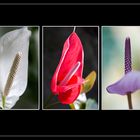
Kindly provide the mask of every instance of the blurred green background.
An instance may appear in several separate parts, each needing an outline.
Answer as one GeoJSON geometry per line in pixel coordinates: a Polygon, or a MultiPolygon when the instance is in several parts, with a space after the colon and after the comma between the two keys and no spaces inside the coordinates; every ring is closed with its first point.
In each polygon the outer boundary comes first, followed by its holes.
{"type": "MultiPolygon", "coordinates": [[[[38,77],[38,53],[39,47],[38,43],[39,39],[39,32],[38,27],[31,27],[31,26],[27,28],[31,31],[31,34],[29,46],[29,58],[28,75],[28,84],[26,89],[24,93],[17,102],[15,106],[11,109],[38,109],[38,77]]],[[[13,30],[21,28],[22,27],[18,27],[14,26],[16,27],[0,27],[0,37],[6,33],[13,30]]]]}
{"type": "MultiPolygon", "coordinates": [[[[43,47],[44,51],[44,76],[44,96],[43,94],[44,100],[43,98],[44,105],[44,109],[46,104],[46,103],[50,94],[52,94],[50,89],[51,79],[60,60],[61,55],[63,47],[63,45],[66,40],[72,32],[74,28],[75,27],[44,27],[43,30],[44,35],[43,37],[44,43],[43,47]]],[[[83,75],[84,79],[92,70],[96,71],[97,77],[95,84],[90,92],[87,93],[87,98],[95,99],[95,100],[98,104],[98,27],[76,27],[76,32],[80,39],[83,45],[84,53],[84,64],[83,75]]],[[[68,109],[70,108],[69,105],[55,104],[57,105],[52,106],[51,109],[68,109]]],[[[49,104],[56,102],[58,102],[57,96],[54,96],[50,103],[49,104]]]]}
{"type": "MultiPolygon", "coordinates": [[[[127,98],[126,96],[122,96],[117,94],[111,94],[106,91],[107,86],[108,86],[119,80],[124,74],[124,52],[125,42],[125,38],[129,36],[131,40],[131,45],[132,65],[132,69],[135,70],[139,71],[140,69],[140,26],[113,26],[111,27],[102,27],[102,109],[128,109],[128,105],[127,98]]],[[[140,91],[138,91],[133,94],[132,95],[132,101],[134,109],[140,109],[140,91]]]]}

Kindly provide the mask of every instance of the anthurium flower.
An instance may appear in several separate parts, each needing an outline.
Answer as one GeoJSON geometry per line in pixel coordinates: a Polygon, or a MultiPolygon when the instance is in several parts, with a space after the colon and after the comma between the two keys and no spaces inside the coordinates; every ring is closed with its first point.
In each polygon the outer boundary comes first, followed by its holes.
{"type": "Polygon", "coordinates": [[[0,39],[0,107],[5,109],[9,109],[13,107],[18,100],[20,96],[24,93],[25,90],[27,85],[28,71],[28,58],[29,38],[31,34],[31,33],[25,26],[24,28],[18,29],[7,33],[3,36],[0,39]]]}
{"type": "Polygon", "coordinates": [[[54,74],[52,78],[51,85],[51,89],[53,93],[53,94],[58,95],[58,99],[59,99],[61,103],[66,104],[70,104],[74,102],[77,98],[80,93],[81,88],[81,84],[83,83],[82,75],[83,71],[84,56],[83,47],[81,42],[79,38],[75,32],[72,32],[65,42],[64,45],[61,58],[59,63],[54,74]]]}
{"type": "Polygon", "coordinates": [[[140,89],[140,72],[136,71],[132,71],[131,62],[131,49],[130,38],[126,38],[125,43],[125,74],[120,80],[113,84],[107,87],[107,91],[110,93],[116,93],[122,95],[130,94],[135,92],[136,90],[140,89]]]}

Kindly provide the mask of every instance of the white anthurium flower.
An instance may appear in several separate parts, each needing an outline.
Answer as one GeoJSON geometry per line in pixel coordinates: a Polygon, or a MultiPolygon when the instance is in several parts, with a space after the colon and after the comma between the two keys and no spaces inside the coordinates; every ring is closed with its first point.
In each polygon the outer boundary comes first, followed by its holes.
{"type": "Polygon", "coordinates": [[[84,103],[86,103],[87,99],[87,98],[85,93],[80,93],[82,94],[79,94],[78,98],[75,100],[73,104],[75,109],[77,110],[80,109],[81,105],[84,103]]]}
{"type": "Polygon", "coordinates": [[[24,92],[27,86],[28,72],[28,54],[29,44],[29,40],[31,33],[32,32],[28,30],[27,27],[23,27],[23,28],[12,31],[7,33],[0,38],[0,107],[4,109],[11,109],[16,103],[19,99],[19,98],[24,92]]]}

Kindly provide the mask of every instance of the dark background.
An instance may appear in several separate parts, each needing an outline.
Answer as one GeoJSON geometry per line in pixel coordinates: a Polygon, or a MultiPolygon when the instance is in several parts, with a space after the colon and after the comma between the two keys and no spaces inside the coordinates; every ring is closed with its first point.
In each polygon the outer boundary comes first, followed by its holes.
{"type": "MultiPolygon", "coordinates": [[[[140,124],[140,116],[139,111],[105,111],[101,110],[97,111],[40,111],[0,111],[1,127],[0,134],[7,134],[5,135],[14,134],[37,134],[35,135],[44,134],[53,134],[51,135],[62,134],[79,134],[83,135],[90,134],[90,135],[117,134],[115,135],[121,134],[125,135],[126,134],[130,135],[135,134],[139,134],[140,132],[139,128],[140,124]]],[[[1,20],[0,24],[3,25],[25,25],[54,25],[101,25],[140,25],[139,13],[140,5],[116,5],[105,5],[73,6],[64,5],[54,6],[46,6],[48,5],[36,6],[27,5],[25,6],[18,5],[16,6],[0,6],[1,20]]],[[[40,68],[42,65],[40,62],[40,68]]]]}
{"type": "MultiPolygon", "coordinates": [[[[73,31],[73,27],[43,27],[43,32],[44,36],[43,38],[44,42],[43,49],[44,55],[43,53],[44,71],[44,77],[43,75],[44,81],[44,109],[46,104],[46,103],[51,93],[50,84],[51,86],[51,79],[53,75],[60,60],[61,55],[64,43],[69,36],[72,32],[73,31]]],[[[84,59],[83,78],[85,78],[92,70],[96,71],[97,77],[95,84],[90,92],[87,93],[87,98],[91,98],[96,100],[97,104],[98,102],[98,27],[76,27],[76,31],[75,31],[79,37],[82,43],[84,52],[84,59]]],[[[66,105],[58,104],[54,106],[52,108],[60,109],[70,109],[69,105],[66,105]]],[[[52,100],[52,101],[49,102],[49,104],[56,102],[58,102],[57,96],[54,96],[52,100]]]]}

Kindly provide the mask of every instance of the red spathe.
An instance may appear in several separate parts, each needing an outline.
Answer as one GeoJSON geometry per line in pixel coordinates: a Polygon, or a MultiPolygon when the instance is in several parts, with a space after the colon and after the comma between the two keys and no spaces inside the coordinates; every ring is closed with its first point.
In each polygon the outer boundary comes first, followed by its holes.
{"type": "Polygon", "coordinates": [[[68,38],[65,42],[64,45],[61,58],[59,63],[54,74],[52,78],[51,85],[51,89],[53,93],[54,94],[58,94],[58,98],[62,104],[70,104],[74,102],[77,98],[80,93],[81,88],[81,84],[83,83],[82,75],[83,71],[84,55],[83,48],[82,44],[79,38],[75,32],[73,32],[68,38]]]}

